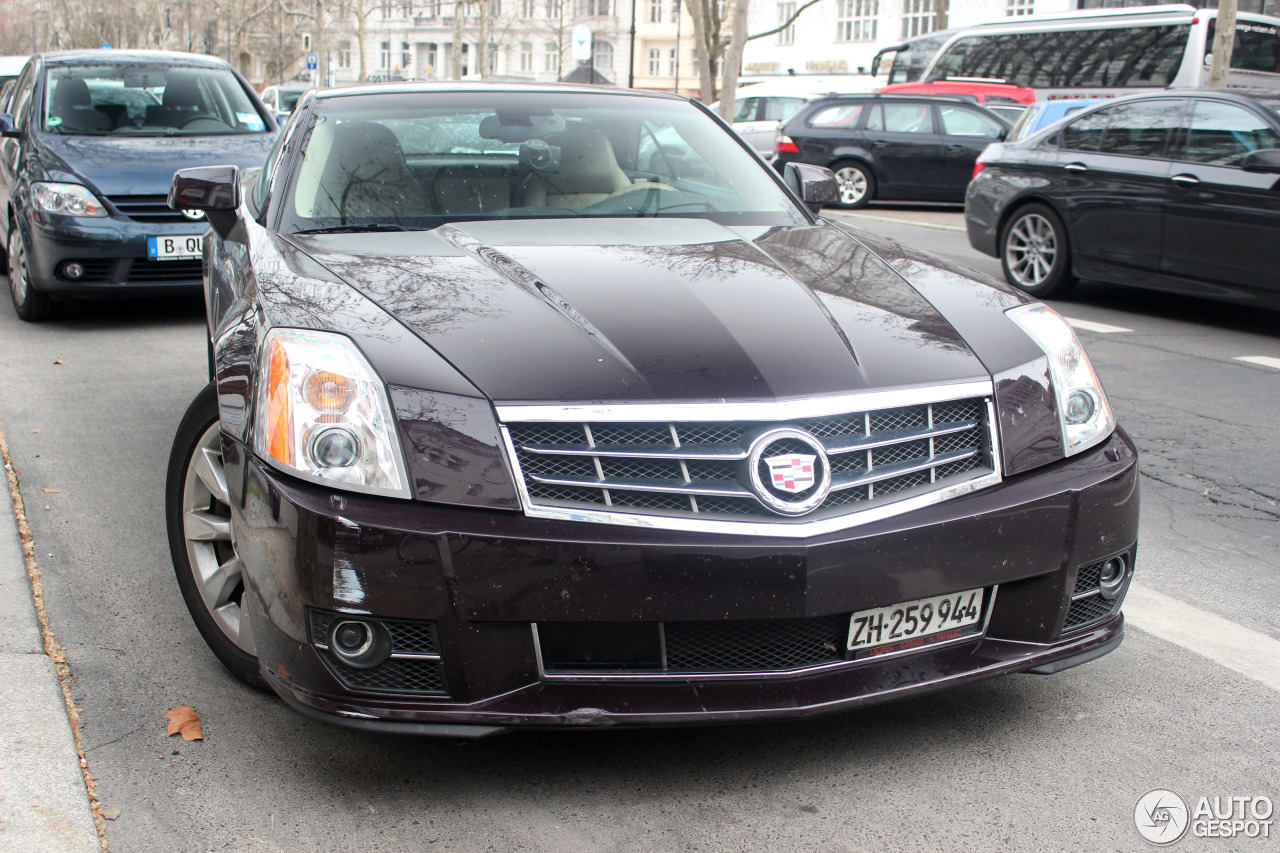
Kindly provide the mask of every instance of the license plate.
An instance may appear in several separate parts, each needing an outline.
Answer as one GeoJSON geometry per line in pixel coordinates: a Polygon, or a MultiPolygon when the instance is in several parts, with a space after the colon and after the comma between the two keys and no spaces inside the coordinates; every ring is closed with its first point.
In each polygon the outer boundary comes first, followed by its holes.
{"type": "Polygon", "coordinates": [[[167,260],[198,259],[202,257],[202,247],[203,235],[176,235],[172,236],[158,236],[148,237],[148,257],[154,260],[167,260]]]}
{"type": "Polygon", "coordinates": [[[984,588],[962,592],[905,602],[889,606],[859,611],[852,614],[847,647],[853,658],[867,658],[920,649],[981,632],[987,597],[984,588]]]}

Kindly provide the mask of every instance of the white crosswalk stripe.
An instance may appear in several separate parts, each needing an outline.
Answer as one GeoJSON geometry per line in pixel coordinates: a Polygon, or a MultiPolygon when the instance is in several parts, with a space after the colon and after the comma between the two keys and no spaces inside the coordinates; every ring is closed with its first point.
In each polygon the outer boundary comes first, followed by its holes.
{"type": "Polygon", "coordinates": [[[1279,370],[1280,370],[1280,358],[1264,356],[1244,356],[1242,357],[1236,357],[1235,360],[1279,370]]]}

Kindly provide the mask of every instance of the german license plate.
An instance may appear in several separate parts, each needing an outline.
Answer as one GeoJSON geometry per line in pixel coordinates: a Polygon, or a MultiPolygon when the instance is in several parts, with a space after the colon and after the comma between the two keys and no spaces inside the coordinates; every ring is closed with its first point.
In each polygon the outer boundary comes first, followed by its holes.
{"type": "Polygon", "coordinates": [[[852,614],[847,647],[853,658],[867,658],[920,649],[981,632],[987,597],[984,588],[962,592],[905,602],[889,606],[859,611],[852,614]]]}
{"type": "Polygon", "coordinates": [[[202,257],[202,247],[203,235],[176,235],[172,236],[156,236],[148,237],[148,257],[154,260],[169,260],[198,259],[202,257]]]}

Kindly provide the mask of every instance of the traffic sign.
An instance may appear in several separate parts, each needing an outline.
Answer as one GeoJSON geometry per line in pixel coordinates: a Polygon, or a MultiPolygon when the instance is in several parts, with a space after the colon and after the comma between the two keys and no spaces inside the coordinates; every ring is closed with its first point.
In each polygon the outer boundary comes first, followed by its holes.
{"type": "Polygon", "coordinates": [[[587,26],[579,24],[572,29],[572,38],[571,55],[574,60],[580,62],[585,62],[591,60],[592,46],[592,33],[587,26]]]}
{"type": "Polygon", "coordinates": [[[316,70],[318,67],[318,54],[314,52],[306,53],[306,70],[316,70]]]}

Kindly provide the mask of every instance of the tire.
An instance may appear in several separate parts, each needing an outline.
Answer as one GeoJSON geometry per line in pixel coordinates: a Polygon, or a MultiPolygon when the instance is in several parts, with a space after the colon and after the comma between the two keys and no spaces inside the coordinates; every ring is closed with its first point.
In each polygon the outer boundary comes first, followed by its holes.
{"type": "Polygon", "coordinates": [[[211,382],[193,401],[182,420],[174,440],[166,480],[166,520],[171,553],[179,588],[200,634],[221,663],[238,678],[260,689],[268,689],[260,671],[251,632],[247,630],[247,614],[242,612],[245,590],[242,567],[235,551],[229,502],[222,465],[221,437],[215,385],[211,382]]]}
{"type": "Polygon", "coordinates": [[[843,161],[831,167],[836,176],[838,185],[838,200],[835,205],[844,209],[857,209],[865,207],[876,195],[876,181],[869,167],[861,162],[843,161]]]}
{"type": "Polygon", "coordinates": [[[1074,286],[1075,280],[1071,273],[1069,247],[1066,230],[1061,220],[1053,210],[1043,204],[1030,204],[1017,210],[1010,218],[1001,232],[999,248],[1005,278],[1012,285],[1037,298],[1051,298],[1064,295],[1074,286]]]}
{"type": "Polygon", "coordinates": [[[11,301],[19,318],[28,322],[40,322],[51,318],[60,313],[61,303],[53,300],[46,294],[38,291],[32,286],[29,273],[26,247],[19,227],[15,221],[11,227],[7,241],[6,265],[9,278],[11,301]]]}

